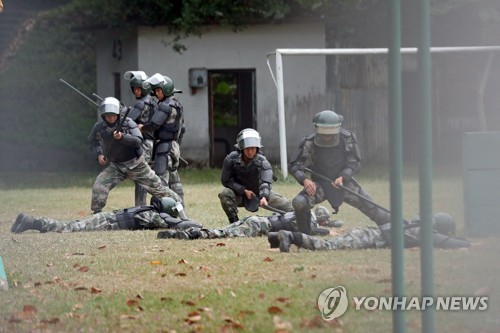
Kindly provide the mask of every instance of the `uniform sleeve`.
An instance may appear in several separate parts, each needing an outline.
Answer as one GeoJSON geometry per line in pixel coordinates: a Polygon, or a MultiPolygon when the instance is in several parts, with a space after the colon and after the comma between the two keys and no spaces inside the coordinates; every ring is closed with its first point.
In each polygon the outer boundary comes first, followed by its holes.
{"type": "Polygon", "coordinates": [[[271,165],[266,158],[262,155],[261,157],[260,179],[259,194],[260,198],[265,197],[269,202],[270,192],[272,188],[272,184],[271,186],[273,175],[272,167],[271,165]]]}
{"type": "Polygon", "coordinates": [[[126,129],[122,135],[122,136],[121,140],[123,144],[134,147],[138,147],[142,145],[143,139],[141,132],[138,128],[136,123],[132,120],[129,118],[126,119],[128,129],[126,129]]]}
{"type": "Polygon", "coordinates": [[[356,135],[350,131],[348,136],[346,136],[345,142],[346,154],[347,152],[345,166],[342,172],[341,171],[341,176],[346,180],[352,179],[350,178],[359,171],[361,167],[361,159],[359,147],[357,143],[356,135]]]}
{"type": "Polygon", "coordinates": [[[304,172],[304,167],[309,167],[312,163],[312,140],[308,140],[306,136],[301,142],[298,149],[295,152],[291,159],[290,164],[290,171],[299,184],[304,185],[304,180],[308,178],[304,172]]]}
{"type": "Polygon", "coordinates": [[[97,122],[93,127],[89,135],[87,140],[94,155],[96,159],[100,155],[104,155],[104,147],[101,136],[99,132],[100,122],[97,122]]]}

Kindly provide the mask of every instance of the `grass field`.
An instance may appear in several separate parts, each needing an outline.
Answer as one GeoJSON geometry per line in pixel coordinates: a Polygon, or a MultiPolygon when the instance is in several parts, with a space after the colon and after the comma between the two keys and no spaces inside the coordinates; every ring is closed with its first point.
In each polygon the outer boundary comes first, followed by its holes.
{"type": "MultiPolygon", "coordinates": [[[[326,288],[344,286],[350,296],[391,296],[391,265],[390,250],[371,250],[320,252],[293,249],[289,255],[270,250],[266,237],[191,241],[156,239],[156,231],[121,231],[42,234],[30,231],[22,234],[10,234],[10,226],[19,212],[65,220],[78,219],[90,214],[90,193],[95,174],[0,174],[0,252],[9,282],[9,291],[0,291],[0,332],[391,332],[392,312],[383,310],[356,310],[351,302],[346,314],[332,322],[322,320],[316,304],[318,295],[326,288]]],[[[500,243],[497,236],[483,238],[474,238],[471,249],[453,250],[438,250],[434,251],[436,296],[464,296],[485,295],[489,296],[488,311],[435,311],[436,332],[500,332],[500,289],[496,286],[499,276],[500,243]]],[[[221,189],[218,170],[184,170],[180,172],[185,191],[188,215],[208,227],[223,227],[227,222],[216,195],[221,189]]],[[[462,182],[459,174],[442,170],[436,174],[433,184],[434,211],[447,211],[457,220],[460,235],[464,235],[462,182]]],[[[389,185],[387,171],[383,169],[366,169],[356,178],[382,206],[389,207],[389,185]]],[[[405,266],[405,293],[420,296],[420,257],[418,249],[407,249],[404,254],[405,266]]],[[[405,176],[403,185],[405,217],[410,218],[418,214],[418,180],[410,170],[405,176]]],[[[133,206],[133,184],[127,181],[111,192],[106,210],[133,206]]],[[[344,221],[346,227],[373,224],[350,206],[342,206],[338,218],[344,221]]],[[[274,189],[291,199],[301,189],[293,179],[274,183],[274,189]]],[[[421,311],[407,311],[405,315],[408,332],[421,332],[421,311]]],[[[266,210],[260,210],[257,214],[270,215],[266,210]]],[[[240,217],[249,215],[240,210],[240,217]]]]}

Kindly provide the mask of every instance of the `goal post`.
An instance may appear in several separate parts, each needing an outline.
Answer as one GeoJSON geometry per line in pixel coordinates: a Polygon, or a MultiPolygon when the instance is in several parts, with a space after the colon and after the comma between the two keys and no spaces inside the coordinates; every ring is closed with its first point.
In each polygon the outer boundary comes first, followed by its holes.
{"type": "MultiPolygon", "coordinates": [[[[278,122],[280,155],[280,164],[283,177],[287,180],[288,174],[286,137],[284,91],[284,69],[283,56],[316,55],[322,56],[331,55],[383,55],[389,53],[389,48],[326,48],[324,49],[278,49],[267,54],[267,65],[277,89],[278,122]],[[275,54],[275,66],[276,78],[270,63],[270,57],[275,54]]],[[[470,46],[466,47],[430,47],[430,53],[464,53],[487,52],[500,52],[500,46],[470,46]]],[[[400,48],[401,54],[417,54],[418,48],[400,48]]]]}

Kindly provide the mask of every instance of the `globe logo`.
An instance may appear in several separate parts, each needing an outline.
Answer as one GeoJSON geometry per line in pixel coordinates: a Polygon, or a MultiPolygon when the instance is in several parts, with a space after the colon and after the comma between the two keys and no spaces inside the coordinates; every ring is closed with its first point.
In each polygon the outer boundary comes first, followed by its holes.
{"type": "Polygon", "coordinates": [[[318,297],[317,302],[318,307],[324,320],[330,321],[341,316],[346,312],[348,305],[348,301],[346,289],[342,286],[337,286],[337,287],[325,289],[318,297]]]}

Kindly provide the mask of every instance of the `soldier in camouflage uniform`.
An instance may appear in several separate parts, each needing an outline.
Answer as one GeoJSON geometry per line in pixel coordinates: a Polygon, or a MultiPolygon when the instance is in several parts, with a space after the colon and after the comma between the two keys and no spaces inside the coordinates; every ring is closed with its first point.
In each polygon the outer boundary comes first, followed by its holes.
{"type": "Polygon", "coordinates": [[[223,164],[221,179],[222,184],[225,188],[218,194],[222,207],[227,216],[230,223],[238,222],[238,207],[244,207],[249,211],[254,212],[258,210],[259,206],[267,206],[286,212],[294,211],[288,199],[271,190],[271,183],[273,180],[273,173],[271,165],[263,154],[258,150],[262,148],[260,135],[256,130],[248,128],[243,130],[238,134],[236,145],[237,150],[232,152],[225,157],[223,164]]]}
{"type": "MultiPolygon", "coordinates": [[[[136,100],[128,115],[128,117],[138,124],[143,124],[149,121],[154,111],[156,103],[150,95],[151,90],[142,88],[142,83],[148,78],[144,71],[127,71],[124,75],[125,79],[130,81],[130,86],[136,100]]],[[[154,137],[154,131],[142,131],[143,140],[142,147],[144,159],[146,163],[151,164],[153,151],[154,137]]],[[[146,205],[147,191],[137,183],[135,185],[135,206],[146,205]]]]}
{"type": "Polygon", "coordinates": [[[161,179],[163,183],[176,193],[183,201],[184,197],[183,188],[177,170],[180,159],[180,147],[179,143],[185,130],[184,123],[183,107],[173,94],[181,91],[174,89],[174,82],[168,77],[157,73],[152,76],[143,82],[143,88],[152,90],[158,100],[158,104],[153,115],[149,121],[144,124],[139,125],[140,131],[151,131],[155,132],[154,164],[153,168],[156,173],[161,179]]]}
{"type": "MultiPolygon", "coordinates": [[[[385,248],[391,246],[384,235],[385,231],[390,230],[390,224],[379,227],[357,227],[353,228],[343,235],[340,235],[328,240],[321,239],[298,232],[283,231],[269,233],[268,239],[272,248],[279,247],[281,252],[289,252],[291,245],[296,245],[297,247],[312,250],[325,250],[362,249],[374,249],[385,248]]],[[[455,230],[455,223],[450,215],[445,213],[438,213],[433,216],[435,230],[433,236],[434,246],[438,248],[446,248],[444,249],[470,247],[470,242],[464,239],[453,237],[455,230]]],[[[420,244],[420,221],[417,219],[405,222],[404,235],[404,246],[407,248],[418,247],[420,244]]]]}
{"type": "MultiPolygon", "coordinates": [[[[240,221],[235,222],[230,224],[225,227],[218,229],[191,228],[184,230],[168,230],[159,232],[157,238],[197,239],[208,239],[238,237],[254,237],[267,235],[270,232],[276,232],[280,230],[284,230],[297,231],[294,212],[287,212],[283,214],[275,214],[271,216],[249,216],[240,221]]],[[[320,235],[329,233],[328,229],[321,228],[318,226],[329,226],[338,228],[343,225],[341,221],[329,221],[329,211],[324,207],[318,206],[312,215],[311,226],[312,234],[320,235]]]]}
{"type": "Polygon", "coordinates": [[[118,230],[163,229],[183,229],[195,227],[201,228],[202,225],[190,220],[179,219],[178,216],[182,214],[182,205],[167,197],[160,198],[152,197],[150,206],[141,206],[109,212],[103,212],[95,214],[85,219],[69,221],[65,222],[46,217],[36,218],[26,214],[20,213],[11,228],[11,232],[16,233],[21,233],[27,230],[37,230],[43,233],[48,232],[68,232],[91,231],[118,230]]]}
{"type": "Polygon", "coordinates": [[[360,154],[355,134],[347,129],[341,128],[343,117],[330,110],[326,110],[318,113],[314,116],[313,123],[315,127],[315,132],[302,139],[298,149],[291,158],[290,169],[293,176],[305,188],[291,201],[297,216],[297,224],[300,231],[306,234],[310,234],[309,216],[311,207],[317,204],[327,200],[336,212],[340,206],[344,202],[358,209],[372,220],[379,226],[390,222],[390,213],[368,202],[353,194],[340,189],[337,185],[342,185],[364,197],[371,200],[369,195],[352,177],[360,169],[361,163],[360,154]],[[304,166],[335,181],[332,183],[324,180],[314,175],[308,176],[304,170],[304,166]]]}
{"type": "Polygon", "coordinates": [[[119,101],[113,97],[106,97],[99,106],[102,120],[95,124],[88,138],[99,164],[105,165],[109,160],[110,164],[97,176],[92,189],[92,197],[91,208],[94,213],[99,213],[106,204],[109,191],[124,180],[129,178],[139,183],[152,195],[158,197],[172,197],[176,202],[181,200],[175,193],[161,183],[160,179],[148,165],[145,161],[141,147],[142,141],[142,135],[135,122],[128,118],[121,120],[120,112],[121,106],[119,101]]]}

